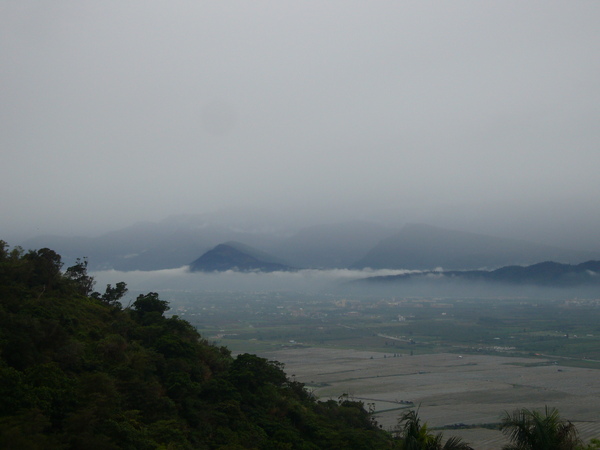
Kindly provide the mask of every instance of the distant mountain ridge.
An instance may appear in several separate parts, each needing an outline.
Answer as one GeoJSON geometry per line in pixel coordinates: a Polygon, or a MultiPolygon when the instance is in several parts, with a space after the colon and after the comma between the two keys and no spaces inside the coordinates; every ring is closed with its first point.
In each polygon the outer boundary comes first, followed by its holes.
{"type": "Polygon", "coordinates": [[[90,270],[112,269],[124,271],[137,270],[147,271],[183,267],[220,243],[241,242],[253,248],[281,256],[289,265],[300,268],[345,268],[360,258],[381,239],[394,233],[398,229],[363,221],[356,221],[306,226],[284,223],[282,219],[267,217],[251,217],[245,220],[235,220],[226,216],[206,214],[169,217],[159,222],[143,222],[96,237],[39,236],[20,243],[25,248],[56,248],[68,264],[74,263],[77,257],[88,257],[90,270]]]}
{"type": "Polygon", "coordinates": [[[381,241],[362,258],[352,265],[351,268],[360,269],[368,268],[377,269],[404,269],[429,270],[439,267],[458,270],[488,268],[495,268],[507,265],[522,264],[530,264],[549,260],[567,263],[571,263],[595,259],[600,257],[597,253],[567,250],[549,246],[516,240],[489,236],[481,234],[447,229],[421,224],[408,224],[397,233],[381,241]]]}
{"type": "Polygon", "coordinates": [[[277,258],[266,253],[237,242],[229,242],[218,245],[201,256],[190,264],[189,269],[193,272],[218,272],[231,270],[243,272],[254,271],[268,272],[293,270],[293,268],[283,263],[277,258]]]}
{"type": "Polygon", "coordinates": [[[577,263],[600,258],[600,252],[573,251],[542,245],[425,225],[411,224],[400,228],[367,221],[351,221],[307,226],[286,222],[284,218],[257,214],[241,218],[208,214],[169,217],[159,222],[143,222],[96,237],[76,237],[42,236],[20,243],[25,248],[54,248],[62,254],[66,264],[73,264],[78,257],[88,257],[90,270],[112,269],[121,271],[140,270],[145,271],[183,267],[220,243],[237,242],[235,247],[243,252],[240,242],[254,249],[250,254],[255,254],[259,249],[271,255],[276,255],[284,260],[283,264],[299,268],[329,269],[336,268],[411,269],[428,270],[440,267],[449,270],[492,268],[518,264],[523,265],[546,261],[555,261],[563,263],[577,263]]]}
{"type": "Polygon", "coordinates": [[[77,257],[88,257],[90,270],[114,269],[123,271],[136,270],[156,270],[182,267],[218,244],[229,241],[242,241],[252,246],[265,248],[292,235],[296,231],[275,221],[252,217],[245,220],[236,220],[220,214],[172,216],[158,222],[142,222],[95,237],[40,236],[26,241],[21,244],[25,249],[46,247],[58,249],[67,263],[74,262],[77,257]]]}
{"type": "Polygon", "coordinates": [[[411,280],[428,280],[475,281],[510,284],[515,285],[531,285],[553,287],[569,287],[590,284],[600,284],[600,261],[589,261],[575,265],[547,261],[527,266],[506,266],[495,270],[447,271],[427,271],[397,275],[377,277],[371,277],[358,281],[373,283],[405,282],[411,280]]]}

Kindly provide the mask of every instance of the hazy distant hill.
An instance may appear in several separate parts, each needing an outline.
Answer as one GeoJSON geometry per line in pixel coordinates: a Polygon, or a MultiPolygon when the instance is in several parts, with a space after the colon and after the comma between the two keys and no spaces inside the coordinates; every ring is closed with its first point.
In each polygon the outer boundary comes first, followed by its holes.
{"type": "Polygon", "coordinates": [[[547,261],[527,266],[506,266],[495,270],[445,271],[428,271],[398,275],[378,277],[369,277],[359,282],[379,283],[400,282],[423,279],[437,282],[445,280],[460,281],[477,281],[499,283],[514,285],[531,285],[553,287],[568,287],[593,284],[594,285],[600,284],[600,261],[589,261],[576,265],[556,263],[556,262],[547,261]]]}
{"type": "Polygon", "coordinates": [[[196,272],[197,271],[207,272],[232,270],[245,272],[246,271],[260,271],[264,272],[285,271],[294,270],[289,266],[284,264],[277,258],[264,252],[258,250],[237,242],[228,242],[219,245],[205,253],[200,257],[190,264],[190,271],[196,272]]]}
{"type": "Polygon", "coordinates": [[[345,268],[360,258],[382,239],[393,234],[396,230],[375,223],[356,221],[340,223],[319,225],[303,228],[287,239],[282,241],[270,250],[285,258],[296,266],[308,268],[345,268]]]}
{"type": "Polygon", "coordinates": [[[40,236],[21,243],[25,249],[46,247],[54,248],[63,255],[63,259],[69,264],[79,257],[88,257],[90,268],[94,270],[109,268],[120,270],[154,270],[180,267],[186,265],[200,255],[220,243],[233,240],[246,242],[254,246],[265,247],[290,236],[293,232],[281,224],[266,218],[262,220],[255,218],[244,220],[237,220],[228,215],[191,215],[173,216],[158,222],[143,222],[93,238],[50,236],[40,236]]]}
{"type": "Polygon", "coordinates": [[[574,251],[522,241],[507,239],[460,231],[450,230],[422,224],[408,224],[401,231],[381,241],[362,258],[352,265],[352,268],[362,269],[368,267],[376,269],[384,268],[399,269],[413,269],[426,270],[441,267],[445,269],[465,269],[492,268],[517,264],[528,264],[549,260],[567,263],[575,263],[593,259],[598,259],[600,255],[590,252],[574,251]]]}
{"type": "Polygon", "coordinates": [[[239,218],[224,214],[178,215],[157,222],[143,222],[96,237],[77,237],[41,236],[21,243],[25,249],[46,247],[55,249],[63,255],[63,259],[69,264],[79,257],[88,257],[90,269],[143,270],[152,270],[174,268],[184,266],[220,243],[231,241],[243,242],[255,248],[265,249],[269,253],[279,255],[295,267],[335,268],[346,267],[358,259],[383,238],[392,234],[395,230],[367,222],[351,222],[302,228],[296,223],[289,224],[280,218],[256,214],[239,218]]]}
{"type": "Polygon", "coordinates": [[[459,231],[453,231],[426,225],[408,225],[400,230],[369,222],[356,221],[303,227],[297,223],[289,223],[283,218],[257,214],[242,218],[221,214],[173,216],[158,222],[143,222],[96,237],[76,237],[42,236],[21,243],[25,249],[48,247],[58,249],[67,265],[71,264],[79,257],[88,257],[90,270],[108,269],[123,270],[158,270],[185,266],[220,243],[232,241],[240,242],[279,256],[296,268],[385,268],[430,269],[441,266],[446,269],[475,269],[485,267],[493,268],[513,264],[529,264],[546,260],[573,263],[600,258],[598,253],[565,250],[553,247],[459,231]]]}

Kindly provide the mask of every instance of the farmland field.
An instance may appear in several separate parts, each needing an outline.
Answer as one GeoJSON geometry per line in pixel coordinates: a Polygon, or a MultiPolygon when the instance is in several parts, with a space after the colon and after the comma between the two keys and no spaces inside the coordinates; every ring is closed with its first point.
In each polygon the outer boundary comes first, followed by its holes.
{"type": "Polygon", "coordinates": [[[476,449],[498,449],[507,441],[499,430],[487,428],[498,423],[503,411],[522,407],[542,408],[546,405],[558,408],[562,416],[575,423],[585,441],[600,435],[600,372],[594,369],[557,366],[553,360],[482,355],[433,354],[409,356],[360,351],[311,348],[291,348],[264,353],[259,356],[283,362],[288,375],[304,383],[321,399],[337,398],[344,394],[374,407],[379,425],[392,430],[404,408],[419,407],[420,415],[431,427],[442,429],[446,436],[456,435],[463,437],[476,449]]]}

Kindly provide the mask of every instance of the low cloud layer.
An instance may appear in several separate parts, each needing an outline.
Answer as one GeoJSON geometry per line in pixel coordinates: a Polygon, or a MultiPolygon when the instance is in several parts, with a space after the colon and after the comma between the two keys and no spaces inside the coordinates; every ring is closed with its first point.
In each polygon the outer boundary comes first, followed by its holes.
{"type": "Polygon", "coordinates": [[[274,292],[278,291],[309,292],[332,291],[337,290],[346,282],[372,276],[382,276],[402,274],[409,272],[404,270],[369,270],[363,271],[342,269],[330,270],[302,270],[294,272],[273,272],[269,273],[257,272],[244,273],[232,271],[210,273],[192,272],[186,266],[181,268],[155,271],[138,271],[122,272],[113,270],[96,272],[92,273],[97,282],[96,288],[100,290],[107,284],[114,284],[119,281],[125,281],[130,290],[141,291],[164,291],[173,290],[235,292],[260,291],[274,292]]]}
{"type": "Polygon", "coordinates": [[[269,273],[257,272],[243,273],[231,271],[212,273],[190,272],[186,266],[176,269],[153,271],[137,271],[123,272],[111,270],[91,273],[97,281],[96,289],[102,291],[106,285],[124,281],[132,293],[156,291],[167,297],[171,291],[206,294],[211,292],[250,293],[271,293],[284,292],[301,294],[346,295],[361,298],[470,298],[489,299],[500,298],[557,299],[584,298],[598,298],[596,286],[560,288],[494,283],[476,282],[447,278],[435,273],[429,273],[424,277],[396,283],[356,283],[355,281],[370,277],[395,275],[419,272],[402,270],[302,270],[295,272],[275,272],[269,273]]]}

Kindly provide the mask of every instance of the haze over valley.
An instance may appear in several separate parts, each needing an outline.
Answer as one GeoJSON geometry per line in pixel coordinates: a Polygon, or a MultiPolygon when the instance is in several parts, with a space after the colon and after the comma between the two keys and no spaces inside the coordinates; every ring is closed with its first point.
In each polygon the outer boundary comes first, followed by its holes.
{"type": "Polygon", "coordinates": [[[585,442],[599,437],[600,303],[600,150],[600,1],[321,2],[196,2],[170,1],[86,2],[21,0],[0,2],[0,358],[0,402],[0,447],[55,448],[179,448],[233,446],[343,448],[362,441],[404,446],[406,440],[390,433],[403,413],[419,410],[424,423],[463,436],[478,449],[496,449],[509,442],[500,430],[502,409],[556,407],[577,425],[585,442]]]}

